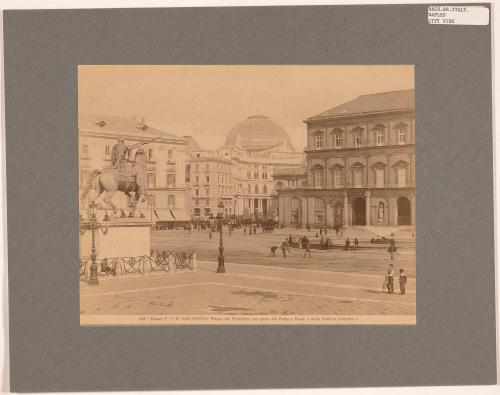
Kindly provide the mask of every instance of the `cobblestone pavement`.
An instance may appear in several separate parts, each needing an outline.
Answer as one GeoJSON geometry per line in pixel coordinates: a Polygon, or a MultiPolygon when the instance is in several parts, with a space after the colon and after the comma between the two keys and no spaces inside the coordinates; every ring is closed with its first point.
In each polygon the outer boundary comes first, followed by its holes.
{"type": "Polygon", "coordinates": [[[226,274],[216,274],[217,263],[210,261],[199,261],[197,271],[142,275],[128,275],[118,278],[103,278],[98,286],[89,286],[81,281],[81,315],[154,315],[237,314],[242,315],[291,314],[386,315],[416,315],[416,286],[414,278],[409,278],[406,295],[388,294],[382,290],[383,273],[376,274],[336,272],[329,270],[316,270],[247,264],[226,263],[226,274]]]}

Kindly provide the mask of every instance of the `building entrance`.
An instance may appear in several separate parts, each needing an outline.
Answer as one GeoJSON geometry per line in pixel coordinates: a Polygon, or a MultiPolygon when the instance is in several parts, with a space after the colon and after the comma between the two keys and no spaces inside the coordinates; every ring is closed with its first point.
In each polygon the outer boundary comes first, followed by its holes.
{"type": "Polygon", "coordinates": [[[409,200],[408,199],[404,197],[400,197],[397,201],[397,207],[398,219],[397,221],[398,225],[411,225],[411,204],[409,200]]]}
{"type": "Polygon", "coordinates": [[[353,199],[352,204],[352,219],[353,225],[366,225],[366,206],[365,199],[360,197],[357,197],[353,199]]]}

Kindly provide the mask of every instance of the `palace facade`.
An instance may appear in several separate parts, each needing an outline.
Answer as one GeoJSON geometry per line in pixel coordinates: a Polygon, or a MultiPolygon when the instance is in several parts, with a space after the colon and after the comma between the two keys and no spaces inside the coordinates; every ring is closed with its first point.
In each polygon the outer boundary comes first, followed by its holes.
{"type": "Polygon", "coordinates": [[[279,210],[278,221],[285,226],[303,227],[368,225],[373,226],[415,225],[415,118],[414,89],[365,95],[306,119],[307,130],[306,165],[302,172],[278,173],[276,178],[279,210]]]}
{"type": "MultiPolygon", "coordinates": [[[[100,169],[111,165],[111,151],[119,136],[123,137],[127,145],[155,140],[141,147],[147,152],[147,187],[153,196],[145,202],[138,202],[138,210],[144,214],[146,218],[156,222],[184,222],[189,220],[188,209],[190,197],[185,180],[186,156],[186,149],[187,143],[185,139],[174,135],[148,126],[144,119],[140,120],[98,115],[79,115],[79,171],[80,211],[85,212],[92,194],[91,190],[90,196],[83,193],[87,188],[90,175],[93,170],[100,169]]],[[[121,192],[117,192],[112,199],[116,206],[128,213],[130,200],[121,192]]],[[[104,208],[105,203],[101,203],[104,208]]]]}

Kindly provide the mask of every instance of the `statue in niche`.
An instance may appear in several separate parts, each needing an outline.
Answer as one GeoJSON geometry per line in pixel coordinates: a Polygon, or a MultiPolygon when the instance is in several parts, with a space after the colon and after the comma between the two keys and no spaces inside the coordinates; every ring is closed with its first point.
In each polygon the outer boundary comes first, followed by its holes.
{"type": "Polygon", "coordinates": [[[384,204],[381,202],[380,202],[378,207],[378,211],[377,216],[379,224],[384,222],[384,204]]]}

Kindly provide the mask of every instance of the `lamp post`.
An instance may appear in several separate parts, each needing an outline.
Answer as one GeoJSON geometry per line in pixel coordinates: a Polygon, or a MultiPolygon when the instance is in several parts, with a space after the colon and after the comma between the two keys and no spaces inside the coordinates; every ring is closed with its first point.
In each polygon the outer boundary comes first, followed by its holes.
{"type": "Polygon", "coordinates": [[[103,220],[104,224],[100,223],[97,219],[96,214],[96,210],[97,206],[94,200],[89,205],[88,220],[84,221],[80,215],[80,235],[83,235],[87,230],[91,231],[92,238],[91,253],[90,257],[92,262],[90,266],[90,276],[88,281],[88,285],[98,285],[99,283],[97,276],[97,266],[96,259],[97,257],[95,243],[95,236],[96,232],[100,229],[105,236],[108,232],[109,228],[109,217],[106,212],[105,216],[103,220]]]}
{"type": "Polygon", "coordinates": [[[223,233],[222,229],[223,221],[223,215],[224,205],[222,201],[221,200],[218,206],[219,210],[218,216],[217,214],[219,233],[219,251],[218,262],[217,273],[225,273],[224,258],[223,251],[224,253],[223,240],[223,233]]]}

